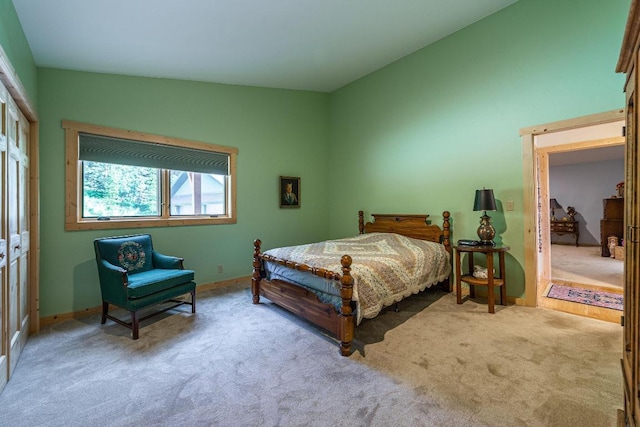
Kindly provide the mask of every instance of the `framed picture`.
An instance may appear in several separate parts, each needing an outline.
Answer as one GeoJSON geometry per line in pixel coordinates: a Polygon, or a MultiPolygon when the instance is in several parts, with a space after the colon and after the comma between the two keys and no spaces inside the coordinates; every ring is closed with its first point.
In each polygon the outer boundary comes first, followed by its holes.
{"type": "Polygon", "coordinates": [[[301,188],[300,183],[300,177],[280,176],[279,185],[279,192],[280,208],[296,208],[300,207],[301,188]]]}

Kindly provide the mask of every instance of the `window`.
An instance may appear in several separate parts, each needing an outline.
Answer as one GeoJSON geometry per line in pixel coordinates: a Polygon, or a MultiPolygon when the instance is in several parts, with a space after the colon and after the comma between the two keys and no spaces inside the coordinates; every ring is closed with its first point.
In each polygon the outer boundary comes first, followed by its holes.
{"type": "Polygon", "coordinates": [[[235,223],[235,178],[237,149],[166,137],[67,121],[63,121],[66,135],[67,177],[66,230],[125,228],[226,223],[235,223]]]}

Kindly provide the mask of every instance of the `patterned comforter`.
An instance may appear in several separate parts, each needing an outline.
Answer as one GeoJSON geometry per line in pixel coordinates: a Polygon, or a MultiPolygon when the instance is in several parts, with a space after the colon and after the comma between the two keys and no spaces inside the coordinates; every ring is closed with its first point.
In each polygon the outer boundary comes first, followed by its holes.
{"type": "MultiPolygon", "coordinates": [[[[356,303],[356,313],[357,325],[364,318],[373,318],[384,308],[447,278],[451,271],[449,255],[442,244],[415,239],[392,233],[371,233],[354,237],[297,246],[279,248],[266,251],[269,255],[341,273],[340,257],[348,253],[353,259],[351,274],[354,278],[354,286],[353,299],[356,303]]],[[[281,278],[290,273],[294,277],[293,282],[299,282],[300,273],[294,270],[281,268],[278,272],[281,278]]],[[[340,286],[338,282],[330,282],[323,291],[337,293],[340,286]]],[[[316,276],[306,274],[310,280],[308,287],[319,289],[316,285],[311,284],[316,276]]],[[[275,267],[272,263],[265,263],[267,269],[275,267]]]]}

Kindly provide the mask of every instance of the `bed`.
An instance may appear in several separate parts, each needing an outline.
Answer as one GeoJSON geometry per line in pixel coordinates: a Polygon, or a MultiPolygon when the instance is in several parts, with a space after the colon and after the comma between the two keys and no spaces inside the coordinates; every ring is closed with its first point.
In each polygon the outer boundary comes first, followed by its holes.
{"type": "Polygon", "coordinates": [[[359,235],[355,237],[283,248],[277,248],[261,253],[262,242],[257,238],[254,243],[252,281],[251,288],[253,303],[258,305],[261,296],[333,334],[340,343],[340,353],[344,356],[350,355],[356,326],[364,318],[372,318],[383,308],[434,285],[439,285],[451,292],[451,283],[449,279],[451,272],[450,214],[447,210],[443,213],[442,227],[429,223],[427,215],[371,214],[374,220],[365,224],[363,211],[359,211],[359,235]]]}

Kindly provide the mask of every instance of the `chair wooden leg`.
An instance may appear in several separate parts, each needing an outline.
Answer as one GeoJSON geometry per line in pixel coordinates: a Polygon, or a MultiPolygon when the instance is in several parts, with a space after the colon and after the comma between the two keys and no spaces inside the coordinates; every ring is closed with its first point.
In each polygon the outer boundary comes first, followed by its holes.
{"type": "Polygon", "coordinates": [[[139,337],[139,324],[138,313],[137,311],[133,311],[131,312],[131,316],[132,322],[131,320],[132,334],[132,339],[136,341],[139,337]]]}
{"type": "Polygon", "coordinates": [[[101,324],[105,324],[106,322],[108,311],[109,304],[108,303],[103,301],[102,304],[102,313],[101,324]]]}
{"type": "Polygon", "coordinates": [[[192,306],[191,311],[192,313],[196,313],[196,293],[195,289],[191,292],[192,302],[192,306]]]}

